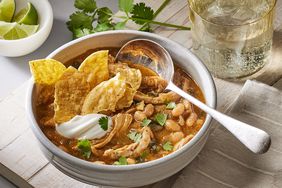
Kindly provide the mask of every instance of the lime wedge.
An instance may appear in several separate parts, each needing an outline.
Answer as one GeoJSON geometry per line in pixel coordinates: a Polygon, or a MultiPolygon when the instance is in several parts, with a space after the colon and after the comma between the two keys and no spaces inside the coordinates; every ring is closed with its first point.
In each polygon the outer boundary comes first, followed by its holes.
{"type": "Polygon", "coordinates": [[[26,8],[24,8],[17,13],[13,20],[14,21],[18,23],[30,25],[36,25],[38,20],[38,15],[36,10],[34,6],[29,2],[28,3],[28,4],[26,8]]]}
{"type": "Polygon", "coordinates": [[[9,22],[12,20],[15,10],[15,1],[13,0],[2,0],[0,3],[0,21],[4,21],[9,22]]]}
{"type": "Polygon", "coordinates": [[[10,40],[14,40],[24,38],[29,36],[35,33],[38,29],[38,25],[31,25],[19,24],[15,22],[11,23],[0,21],[0,39],[10,40]]]}

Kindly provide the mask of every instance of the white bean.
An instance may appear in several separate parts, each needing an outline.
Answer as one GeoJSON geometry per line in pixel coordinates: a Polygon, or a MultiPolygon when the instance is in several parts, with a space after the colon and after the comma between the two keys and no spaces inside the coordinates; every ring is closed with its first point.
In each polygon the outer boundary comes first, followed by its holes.
{"type": "Polygon", "coordinates": [[[174,132],[182,130],[181,129],[181,128],[178,124],[178,123],[173,120],[169,119],[170,120],[167,120],[165,124],[165,128],[169,131],[173,131],[174,132]]]}
{"type": "Polygon", "coordinates": [[[174,117],[178,117],[178,116],[182,115],[185,109],[184,105],[182,103],[178,103],[180,104],[177,104],[175,108],[172,110],[172,114],[174,117]]]}

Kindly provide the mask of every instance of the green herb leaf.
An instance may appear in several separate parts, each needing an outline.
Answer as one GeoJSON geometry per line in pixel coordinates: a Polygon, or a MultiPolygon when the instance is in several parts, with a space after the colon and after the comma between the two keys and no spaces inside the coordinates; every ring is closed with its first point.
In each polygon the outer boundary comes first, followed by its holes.
{"type": "Polygon", "coordinates": [[[168,109],[174,109],[176,107],[176,103],[174,102],[169,102],[166,107],[168,109]]]}
{"type": "Polygon", "coordinates": [[[160,113],[156,114],[156,115],[154,119],[159,125],[164,126],[165,123],[167,118],[167,114],[160,113]]]}
{"type": "Polygon", "coordinates": [[[167,141],[164,145],[163,143],[163,149],[166,151],[171,151],[173,148],[172,144],[170,144],[172,143],[168,141],[168,143],[167,141]]]}
{"type": "Polygon", "coordinates": [[[104,23],[108,23],[112,21],[112,18],[113,14],[111,10],[107,7],[104,7],[97,9],[98,21],[98,23],[102,24],[104,23]]]}
{"type": "Polygon", "coordinates": [[[149,20],[153,20],[154,14],[154,12],[152,8],[145,5],[145,3],[138,3],[136,4],[135,4],[131,13],[132,15],[132,19],[135,23],[139,24],[143,24],[147,22],[143,21],[138,20],[138,18],[143,19],[149,20]]]}
{"type": "Polygon", "coordinates": [[[85,139],[83,140],[79,140],[77,144],[77,147],[78,149],[82,154],[85,158],[89,159],[91,154],[91,144],[89,140],[85,139]]]}
{"type": "Polygon", "coordinates": [[[137,142],[139,142],[141,140],[142,136],[142,134],[135,131],[129,131],[131,132],[127,135],[132,141],[137,142]]]}
{"type": "Polygon", "coordinates": [[[146,151],[145,151],[141,153],[140,158],[141,156],[144,160],[148,155],[149,153],[146,151]]]}
{"type": "Polygon", "coordinates": [[[95,29],[96,32],[100,32],[104,31],[113,30],[113,26],[109,23],[104,23],[100,24],[97,24],[97,25],[95,29]]]}
{"type": "Polygon", "coordinates": [[[126,22],[127,21],[123,22],[119,22],[114,25],[114,30],[121,30],[125,28],[126,22]]]}
{"type": "Polygon", "coordinates": [[[127,165],[128,163],[127,164],[127,159],[126,158],[122,156],[123,157],[120,157],[118,161],[114,162],[114,165],[127,165]]]}
{"type": "Polygon", "coordinates": [[[144,25],[141,29],[140,27],[139,31],[149,32],[152,32],[152,30],[149,24],[144,25]]]}
{"type": "Polygon", "coordinates": [[[100,126],[104,131],[106,131],[108,130],[108,117],[101,117],[101,119],[100,117],[98,121],[100,126]]]}
{"type": "Polygon", "coordinates": [[[133,10],[133,0],[119,0],[119,10],[124,12],[129,13],[133,10]]]}
{"type": "Polygon", "coordinates": [[[92,17],[88,16],[86,13],[82,12],[77,12],[73,13],[70,17],[70,21],[67,22],[67,27],[68,25],[69,30],[74,31],[74,29],[81,28],[86,28],[91,30],[92,29],[93,29],[92,23],[93,21],[92,17]]]}
{"type": "Polygon", "coordinates": [[[77,29],[73,29],[73,38],[78,38],[88,35],[92,33],[95,33],[95,31],[85,28],[84,29],[78,28],[77,29]]]}
{"type": "Polygon", "coordinates": [[[143,127],[148,126],[151,122],[151,120],[146,118],[142,121],[141,126],[143,127]]]}
{"type": "Polygon", "coordinates": [[[96,1],[94,0],[75,0],[74,6],[78,9],[85,11],[83,12],[87,12],[89,13],[94,12],[97,7],[96,5],[96,1]]]}

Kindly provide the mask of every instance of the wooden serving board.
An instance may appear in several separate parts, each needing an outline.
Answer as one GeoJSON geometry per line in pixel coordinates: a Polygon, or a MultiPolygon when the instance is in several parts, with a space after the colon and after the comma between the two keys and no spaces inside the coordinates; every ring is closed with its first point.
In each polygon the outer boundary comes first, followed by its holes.
{"type": "MultiPolygon", "coordinates": [[[[17,185],[21,187],[28,187],[32,186],[37,187],[95,187],[80,182],[65,175],[48,162],[39,149],[36,139],[29,127],[29,123],[27,120],[25,109],[25,97],[27,82],[13,92],[6,98],[0,101],[0,160],[1,164],[0,169],[0,173],[17,185]]],[[[272,57],[272,61],[262,75],[256,79],[260,81],[272,85],[276,83],[282,76],[282,0],[278,0],[276,10],[274,41],[272,57]]],[[[187,0],[172,0],[170,3],[157,18],[157,20],[178,24],[189,25],[187,0]]],[[[218,110],[225,111],[237,97],[244,83],[238,83],[230,82],[215,78],[218,98],[218,110]]],[[[181,44],[187,48],[191,48],[192,41],[190,31],[178,31],[161,27],[155,27],[154,32],[158,34],[169,38],[181,44]]],[[[145,1],[156,10],[163,0],[155,0],[153,1],[145,1]]],[[[281,85],[282,81],[276,84],[281,85]]],[[[136,27],[133,25],[128,28],[136,27]]]]}

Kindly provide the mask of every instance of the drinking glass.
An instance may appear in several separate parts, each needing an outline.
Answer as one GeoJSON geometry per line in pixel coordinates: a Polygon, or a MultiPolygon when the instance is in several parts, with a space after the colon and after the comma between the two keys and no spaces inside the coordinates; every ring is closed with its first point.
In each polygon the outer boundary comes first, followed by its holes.
{"type": "Polygon", "coordinates": [[[273,28],[273,17],[276,0],[188,0],[190,9],[190,18],[192,25],[193,51],[206,65],[213,75],[225,79],[240,79],[245,78],[257,72],[265,66],[270,60],[270,55],[272,46],[273,28]]]}

